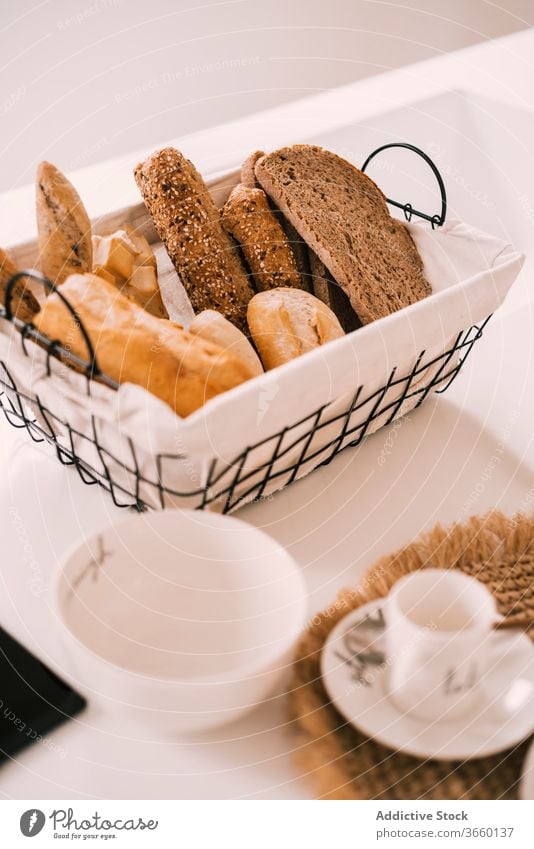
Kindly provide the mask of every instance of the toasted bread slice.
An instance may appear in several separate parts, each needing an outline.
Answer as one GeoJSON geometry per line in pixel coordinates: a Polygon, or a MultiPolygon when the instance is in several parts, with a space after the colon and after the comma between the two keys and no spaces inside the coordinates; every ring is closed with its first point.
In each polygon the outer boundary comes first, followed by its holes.
{"type": "Polygon", "coordinates": [[[344,159],[318,146],[297,145],[280,149],[256,161],[255,173],[259,183],[343,288],[362,323],[366,324],[416,302],[432,293],[424,275],[423,263],[406,228],[390,215],[384,195],[372,180],[344,159]]]}

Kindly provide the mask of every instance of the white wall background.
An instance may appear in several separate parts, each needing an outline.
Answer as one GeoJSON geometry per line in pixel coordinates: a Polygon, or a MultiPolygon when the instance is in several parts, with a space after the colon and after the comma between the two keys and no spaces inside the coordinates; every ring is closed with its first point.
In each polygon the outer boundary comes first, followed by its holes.
{"type": "Polygon", "coordinates": [[[0,191],[32,181],[36,163],[46,157],[67,171],[138,148],[151,146],[198,129],[373,74],[533,25],[534,3],[530,0],[407,0],[226,0],[222,2],[174,0],[2,0],[0,7],[0,122],[0,191]]]}

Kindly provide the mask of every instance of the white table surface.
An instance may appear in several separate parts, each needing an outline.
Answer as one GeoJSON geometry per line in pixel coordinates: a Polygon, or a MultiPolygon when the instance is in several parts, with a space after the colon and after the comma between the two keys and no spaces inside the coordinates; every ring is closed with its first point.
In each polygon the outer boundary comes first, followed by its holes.
{"type": "MultiPolygon", "coordinates": [[[[341,587],[354,583],[375,559],[440,520],[446,522],[497,506],[508,511],[534,504],[532,473],[534,467],[532,374],[534,314],[528,261],[504,308],[497,314],[466,369],[446,397],[430,399],[420,410],[340,455],[334,462],[266,502],[244,508],[238,515],[270,532],[290,549],[306,573],[312,612],[327,604],[341,587]]],[[[375,141],[402,135],[431,149],[449,185],[452,211],[490,231],[504,235],[528,253],[534,241],[534,177],[530,176],[534,129],[532,78],[534,61],[534,33],[529,31],[384,75],[172,142],[193,158],[204,174],[234,165],[251,150],[316,137],[359,161],[375,141]]],[[[0,795],[6,798],[306,798],[312,790],[300,776],[292,758],[299,744],[287,723],[284,698],[279,696],[234,725],[197,739],[163,740],[154,729],[138,728],[126,716],[102,714],[96,705],[52,735],[47,746],[33,746],[0,771],[0,795]]],[[[100,489],[84,486],[75,474],[55,462],[48,448],[35,447],[1,421],[0,461],[3,465],[0,506],[2,524],[0,622],[75,685],[77,676],[57,635],[49,595],[50,578],[59,556],[73,541],[122,515],[100,489]]],[[[144,151],[72,175],[92,216],[139,200],[130,169],[144,151]]],[[[33,235],[32,187],[0,197],[3,244],[25,241],[33,235]]]]}

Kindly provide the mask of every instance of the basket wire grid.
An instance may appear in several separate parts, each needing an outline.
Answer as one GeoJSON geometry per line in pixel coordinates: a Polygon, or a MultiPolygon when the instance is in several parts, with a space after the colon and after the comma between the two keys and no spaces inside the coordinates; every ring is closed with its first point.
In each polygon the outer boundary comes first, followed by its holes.
{"type": "MultiPolygon", "coordinates": [[[[433,390],[442,394],[451,384],[489,321],[489,317],[459,333],[447,350],[430,359],[421,351],[409,373],[399,375],[394,367],[384,385],[368,394],[363,385],[358,386],[344,411],[332,415],[326,404],[268,437],[249,445],[230,461],[212,459],[204,485],[184,493],[165,485],[165,465],[188,460],[183,454],[156,454],[156,479],[150,479],[142,475],[134,443],[127,437],[131,463],[115,457],[100,443],[95,418],[91,414],[91,433],[82,433],[43,404],[38,396],[29,396],[17,386],[7,362],[0,360],[0,406],[8,422],[16,428],[24,428],[34,442],[46,442],[54,446],[57,457],[62,464],[74,467],[85,484],[101,484],[109,493],[117,507],[133,507],[141,511],[150,506],[140,493],[149,489],[156,495],[152,502],[166,507],[166,496],[192,503],[199,509],[207,509],[216,502],[223,513],[233,510],[242,502],[262,499],[268,483],[285,478],[284,486],[294,482],[305,464],[326,465],[345,447],[359,445],[377,418],[385,416],[384,424],[390,424],[408,400],[413,408],[419,406],[433,390]],[[81,457],[76,448],[77,439],[92,444],[101,467],[97,468],[81,457]],[[314,438],[331,425],[336,425],[336,436],[325,444],[314,445],[314,438]],[[120,464],[134,484],[130,486],[114,478],[110,467],[120,464]],[[259,465],[249,464],[256,450],[264,450],[270,443],[273,449],[259,465]],[[363,421],[358,413],[369,405],[370,411],[363,421]],[[426,372],[432,373],[428,382],[422,380],[426,372]],[[31,411],[32,407],[39,411],[39,421],[31,411]]],[[[7,284],[0,316],[9,321],[20,331],[20,344],[28,357],[27,340],[31,339],[46,350],[47,373],[51,374],[50,357],[70,362],[85,374],[87,395],[91,395],[91,382],[94,378],[112,388],[117,388],[117,383],[100,370],[90,338],[79,316],[54,284],[35,271],[25,271],[14,275],[7,284]],[[24,322],[14,315],[11,307],[15,285],[19,279],[29,277],[38,281],[48,290],[58,294],[78,325],[87,347],[88,357],[84,360],[38,331],[31,322],[24,322]]],[[[415,215],[428,221],[433,228],[444,224],[447,206],[445,188],[439,171],[430,158],[415,146],[403,143],[392,143],[376,149],[363,164],[363,171],[378,152],[395,147],[406,148],[422,157],[436,176],[441,195],[441,212],[432,216],[415,209],[411,204],[388,199],[389,203],[401,209],[408,221],[415,215]]]]}

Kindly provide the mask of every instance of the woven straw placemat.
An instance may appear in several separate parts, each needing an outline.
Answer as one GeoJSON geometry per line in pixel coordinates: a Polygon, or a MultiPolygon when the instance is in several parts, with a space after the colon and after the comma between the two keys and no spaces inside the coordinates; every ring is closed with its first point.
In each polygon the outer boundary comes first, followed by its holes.
{"type": "Polygon", "coordinates": [[[534,619],[534,518],[518,515],[512,518],[495,512],[446,529],[440,526],[394,554],[381,559],[367,574],[357,588],[343,591],[333,605],[313,618],[298,646],[290,699],[292,714],[301,738],[297,756],[303,775],[312,780],[316,797],[330,799],[517,799],[518,784],[528,741],[494,756],[462,761],[424,760],[391,750],[362,734],[344,719],[332,704],[323,686],[320,673],[320,655],[327,636],[338,621],[350,611],[371,600],[384,596],[399,577],[413,570],[426,567],[457,568],[487,584],[495,596],[501,614],[509,618],[510,623],[534,619]]]}

